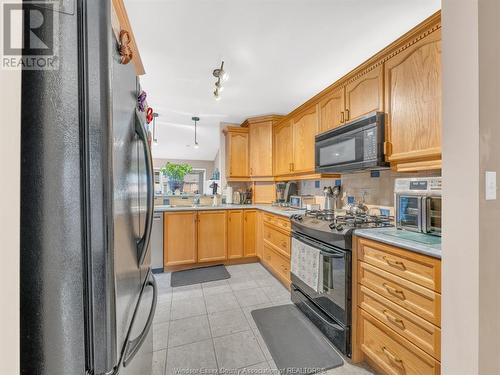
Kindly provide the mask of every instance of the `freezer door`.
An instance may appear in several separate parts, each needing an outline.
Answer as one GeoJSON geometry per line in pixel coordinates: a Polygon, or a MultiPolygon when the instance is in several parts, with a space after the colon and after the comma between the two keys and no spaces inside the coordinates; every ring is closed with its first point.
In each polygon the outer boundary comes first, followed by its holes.
{"type": "Polygon", "coordinates": [[[127,338],[122,352],[119,373],[121,375],[151,374],[152,370],[153,343],[152,336],[152,325],[157,303],[158,291],[155,279],[150,269],[148,269],[146,279],[141,291],[141,295],[132,320],[131,325],[127,334],[127,338]]]}

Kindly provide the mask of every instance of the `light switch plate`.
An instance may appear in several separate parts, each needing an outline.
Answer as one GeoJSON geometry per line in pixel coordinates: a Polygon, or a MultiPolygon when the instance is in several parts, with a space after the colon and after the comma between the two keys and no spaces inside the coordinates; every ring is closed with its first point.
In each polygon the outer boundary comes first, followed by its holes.
{"type": "Polygon", "coordinates": [[[488,200],[496,200],[497,198],[497,187],[496,176],[496,172],[490,171],[486,171],[485,174],[485,199],[488,200]]]}

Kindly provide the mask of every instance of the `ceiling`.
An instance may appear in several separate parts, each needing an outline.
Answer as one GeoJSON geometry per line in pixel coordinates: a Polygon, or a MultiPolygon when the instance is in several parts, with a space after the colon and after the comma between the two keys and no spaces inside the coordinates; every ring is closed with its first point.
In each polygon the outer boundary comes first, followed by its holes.
{"type": "Polygon", "coordinates": [[[153,157],[198,160],[214,160],[219,147],[219,127],[221,122],[240,123],[248,117],[272,113],[286,114],[338,79],[440,8],[440,0],[191,0],[124,0],[147,75],[141,77],[142,86],[148,92],[148,103],[159,115],[157,120],[159,144],[153,147],[153,157]],[[213,93],[215,80],[211,71],[218,67],[223,59],[229,76],[220,101],[214,101],[213,93]],[[194,150],[194,125],[190,118],[194,115],[199,116],[198,131],[199,148],[194,150]]]}

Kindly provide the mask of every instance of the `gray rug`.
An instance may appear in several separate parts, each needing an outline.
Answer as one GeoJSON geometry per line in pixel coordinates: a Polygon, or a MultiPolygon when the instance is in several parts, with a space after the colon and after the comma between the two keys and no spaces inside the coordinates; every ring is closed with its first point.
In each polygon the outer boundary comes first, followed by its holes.
{"type": "Polygon", "coordinates": [[[343,360],[319,330],[295,305],[289,304],[256,310],[251,312],[258,328],[266,343],[278,369],[283,373],[296,374],[309,374],[335,368],[344,364],[343,360]]]}
{"type": "Polygon", "coordinates": [[[171,286],[176,287],[189,285],[213,281],[221,280],[231,278],[229,273],[224,265],[217,265],[213,266],[206,267],[187,270],[173,272],[171,276],[171,286]]]}

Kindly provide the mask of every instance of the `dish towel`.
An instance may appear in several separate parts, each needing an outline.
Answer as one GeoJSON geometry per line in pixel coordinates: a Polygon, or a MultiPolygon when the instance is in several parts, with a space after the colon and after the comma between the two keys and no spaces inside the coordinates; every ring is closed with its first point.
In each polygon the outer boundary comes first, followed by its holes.
{"type": "Polygon", "coordinates": [[[320,292],[320,274],[319,270],[321,257],[321,251],[305,244],[294,238],[292,238],[291,271],[291,272],[311,288],[318,293],[320,292]]]}

